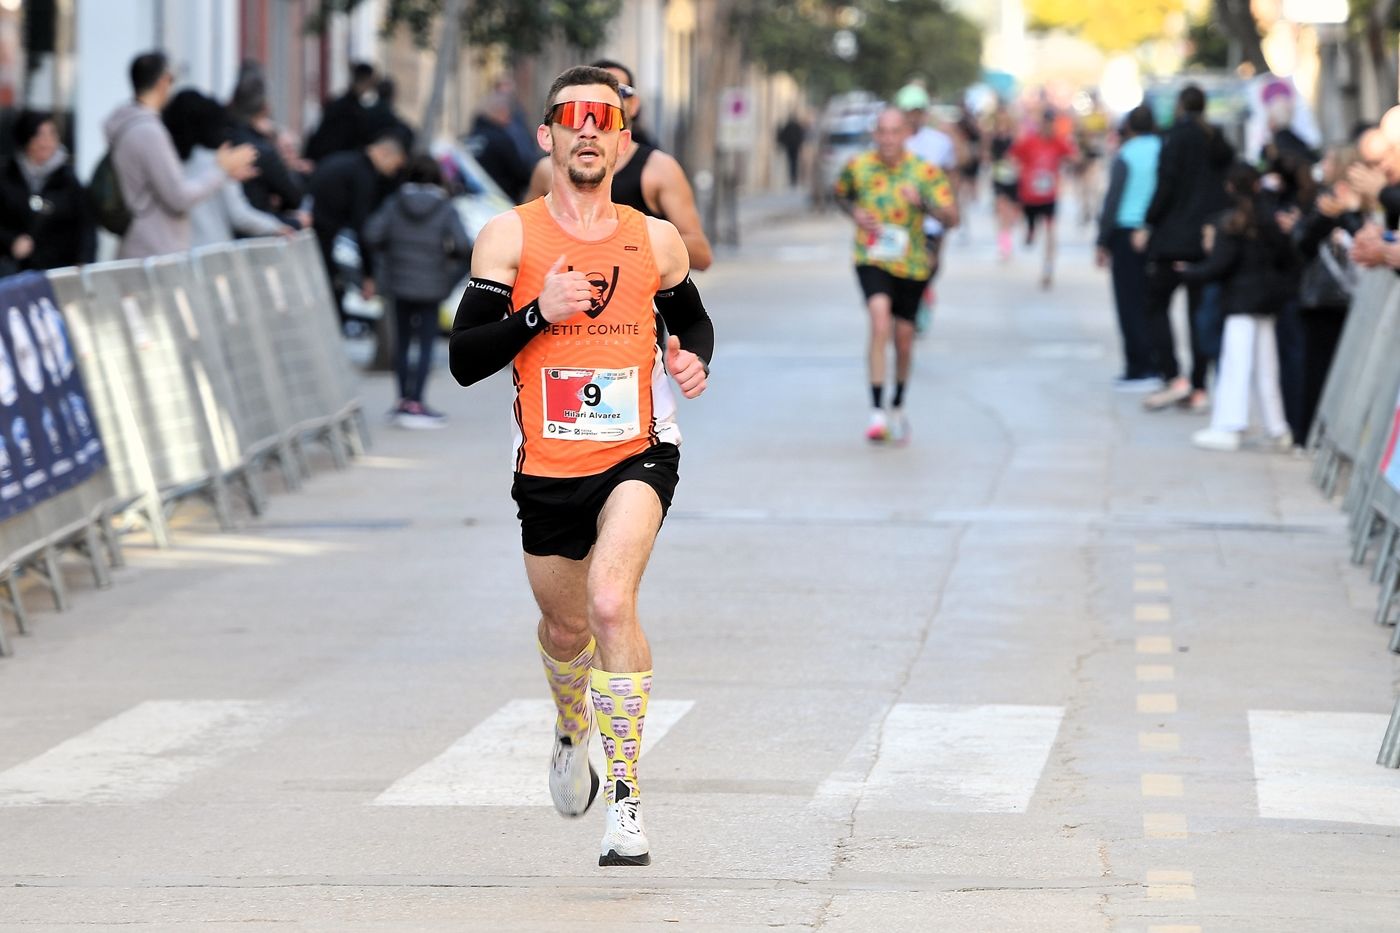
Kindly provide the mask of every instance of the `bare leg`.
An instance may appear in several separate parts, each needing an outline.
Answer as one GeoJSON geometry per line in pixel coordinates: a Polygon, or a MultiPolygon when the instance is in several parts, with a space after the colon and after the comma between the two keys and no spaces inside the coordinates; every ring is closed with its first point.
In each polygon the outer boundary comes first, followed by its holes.
{"type": "Polygon", "coordinates": [[[1041,283],[1042,287],[1049,288],[1053,279],[1053,273],[1056,254],[1056,234],[1057,228],[1055,218],[1047,216],[1044,220],[1045,230],[1045,252],[1041,283]]]}
{"type": "Polygon", "coordinates": [[[639,480],[621,483],[612,493],[599,517],[599,536],[592,553],[587,582],[589,624],[598,643],[598,667],[610,671],[643,671],[652,669],[650,649],[637,616],[637,594],[662,518],[662,508],[654,489],[639,480]]]}
{"type": "Polygon", "coordinates": [[[870,324],[869,356],[868,360],[870,385],[882,385],[886,382],[887,349],[891,336],[891,297],[882,293],[871,296],[867,301],[870,324]]]}
{"type": "Polygon", "coordinates": [[[538,631],[540,644],[549,656],[561,662],[576,658],[587,644],[590,636],[588,619],[586,584],[591,557],[578,561],[556,556],[542,557],[525,554],[525,562],[528,579],[541,613],[538,631]]]}
{"type": "Polygon", "coordinates": [[[913,351],[916,335],[915,323],[898,318],[895,322],[896,375],[897,383],[907,383],[912,366],[913,351]]]}

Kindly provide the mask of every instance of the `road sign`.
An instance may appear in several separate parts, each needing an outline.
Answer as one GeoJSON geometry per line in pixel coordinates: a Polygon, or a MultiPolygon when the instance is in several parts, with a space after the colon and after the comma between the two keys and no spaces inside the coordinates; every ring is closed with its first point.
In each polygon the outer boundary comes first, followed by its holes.
{"type": "Polygon", "coordinates": [[[721,92],[719,112],[718,145],[721,152],[745,152],[751,150],[757,139],[757,115],[752,95],[747,88],[731,87],[721,92]]]}

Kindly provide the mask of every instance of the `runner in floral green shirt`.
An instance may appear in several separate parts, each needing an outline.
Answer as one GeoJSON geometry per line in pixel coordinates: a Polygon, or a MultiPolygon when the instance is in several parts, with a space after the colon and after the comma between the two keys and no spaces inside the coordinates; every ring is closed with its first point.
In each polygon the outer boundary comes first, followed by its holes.
{"type": "Polygon", "coordinates": [[[851,159],[836,182],[836,200],[856,222],[854,260],[870,318],[869,370],[873,408],[866,436],[872,441],[908,442],[909,429],[903,406],[906,382],[911,368],[918,303],[932,272],[923,237],[923,218],[930,215],[951,228],[958,220],[952,189],[945,173],[904,150],[908,127],[901,112],[890,108],[879,116],[874,133],[875,149],[851,159]],[[897,376],[891,410],[887,416],[883,404],[887,346],[894,337],[897,376]]]}

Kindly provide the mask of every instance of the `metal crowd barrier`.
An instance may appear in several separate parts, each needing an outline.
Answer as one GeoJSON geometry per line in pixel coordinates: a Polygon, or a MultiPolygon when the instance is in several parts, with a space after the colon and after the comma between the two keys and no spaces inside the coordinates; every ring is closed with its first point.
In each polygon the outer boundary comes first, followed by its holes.
{"type": "MultiPolygon", "coordinates": [[[[1385,474],[1388,455],[1395,456],[1400,419],[1400,277],[1388,269],[1365,272],[1354,297],[1321,400],[1309,446],[1315,453],[1313,480],[1329,498],[1345,483],[1343,507],[1349,516],[1353,563],[1363,564],[1375,544],[1376,557],[1371,579],[1380,583],[1375,622],[1395,626],[1395,610],[1400,603],[1400,491],[1385,474]]],[[[1400,768],[1400,702],[1398,698],[1376,760],[1385,767],[1400,768]]],[[[1400,629],[1398,625],[1389,642],[1390,651],[1400,652],[1400,629]]]]}
{"type": "MultiPolygon", "coordinates": [[[[337,469],[364,450],[366,427],[351,368],[343,352],[334,304],[315,241],[306,232],[289,240],[246,241],[142,261],[117,262],[51,272],[48,277],[67,328],[107,458],[107,467],[78,485],[0,523],[0,608],[12,615],[21,634],[28,630],[16,577],[31,572],[48,584],[59,610],[68,604],[57,559],[59,550],[73,547],[90,560],[97,585],[109,585],[108,567],[123,563],[115,520],[143,523],[158,547],[170,547],[169,512],[186,497],[207,498],[222,528],[233,526],[232,494],[239,493],[253,514],[262,514],[267,500],[260,473],[275,463],[288,488],[296,489],[310,472],[306,444],[324,442],[337,469]]],[[[11,650],[4,626],[0,624],[0,656],[11,650]]]]}

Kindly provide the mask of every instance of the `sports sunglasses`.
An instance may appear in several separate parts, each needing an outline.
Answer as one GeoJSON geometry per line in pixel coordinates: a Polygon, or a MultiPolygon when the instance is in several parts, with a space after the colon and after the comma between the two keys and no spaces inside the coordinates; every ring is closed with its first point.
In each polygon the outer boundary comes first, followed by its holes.
{"type": "Polygon", "coordinates": [[[556,104],[550,109],[550,122],[562,125],[573,130],[579,130],[583,128],[588,117],[593,117],[598,132],[607,132],[623,128],[625,120],[623,110],[616,105],[597,101],[570,101],[556,104]]]}

